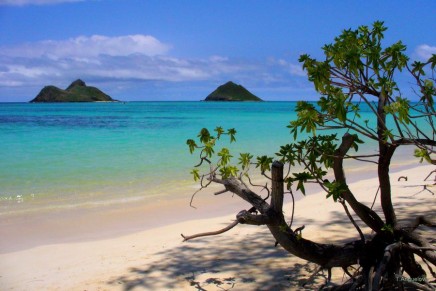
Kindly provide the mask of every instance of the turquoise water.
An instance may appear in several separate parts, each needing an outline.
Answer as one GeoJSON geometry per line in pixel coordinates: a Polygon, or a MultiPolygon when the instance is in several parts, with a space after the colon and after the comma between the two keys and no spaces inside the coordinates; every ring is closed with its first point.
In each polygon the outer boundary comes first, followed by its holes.
{"type": "Polygon", "coordinates": [[[250,150],[255,153],[274,153],[280,144],[287,142],[289,137],[286,126],[293,117],[294,103],[269,102],[261,103],[216,103],[194,102],[134,102],[128,103],[39,104],[13,103],[0,103],[0,203],[23,202],[49,197],[53,201],[69,203],[73,200],[88,197],[95,199],[133,198],[148,195],[166,195],[177,186],[193,184],[189,172],[196,161],[196,156],[191,156],[185,143],[187,138],[194,138],[202,127],[214,128],[219,125],[225,128],[235,127],[238,131],[236,149],[250,150]]]}
{"type": "Polygon", "coordinates": [[[236,151],[249,151],[254,154],[274,154],[282,144],[291,142],[292,138],[286,126],[295,116],[294,108],[296,103],[289,102],[234,103],[185,102],[133,102],[129,103],[36,104],[20,103],[0,103],[0,210],[6,211],[15,205],[41,201],[67,205],[79,201],[117,201],[156,196],[175,195],[179,192],[191,189],[195,186],[189,173],[191,168],[197,161],[197,156],[190,155],[185,143],[188,138],[195,138],[202,127],[213,129],[218,126],[237,129],[237,143],[231,146],[236,151]]]}

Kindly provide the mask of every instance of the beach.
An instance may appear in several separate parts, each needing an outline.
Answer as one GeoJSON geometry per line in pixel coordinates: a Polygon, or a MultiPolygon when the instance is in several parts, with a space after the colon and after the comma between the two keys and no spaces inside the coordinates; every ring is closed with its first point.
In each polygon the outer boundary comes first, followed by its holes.
{"type": "Polygon", "coordinates": [[[367,1],[341,3],[292,1],[192,1],[0,0],[0,247],[0,291],[222,291],[268,291],[428,289],[436,291],[436,114],[433,102],[436,96],[436,23],[434,19],[436,1],[411,2],[367,1]]]}
{"type": "MultiPolygon", "coordinates": [[[[318,266],[286,253],[280,246],[274,247],[275,242],[265,226],[239,225],[222,235],[199,238],[185,243],[180,234],[188,235],[201,232],[221,229],[233,221],[237,212],[250,207],[239,198],[226,194],[216,196],[212,194],[215,188],[198,193],[194,201],[195,209],[188,205],[192,192],[186,192],[177,199],[153,206],[139,203],[124,204],[122,209],[108,208],[92,209],[88,212],[56,212],[39,220],[30,220],[14,218],[1,222],[1,265],[0,284],[2,290],[303,290],[302,285],[318,266]]],[[[325,243],[342,243],[360,238],[346,216],[341,205],[325,198],[325,194],[314,188],[304,197],[297,197],[294,227],[305,225],[303,237],[325,243]]],[[[422,185],[434,184],[434,176],[428,181],[422,181],[435,167],[413,163],[392,168],[393,201],[400,219],[404,219],[410,214],[436,215],[434,188],[429,186],[425,190],[422,185]],[[397,181],[400,176],[408,176],[408,181],[397,181]]],[[[354,171],[346,177],[352,182],[350,187],[358,199],[371,207],[377,188],[377,182],[370,172],[354,171]]],[[[310,290],[324,282],[327,274],[321,272],[304,287],[310,290]]],[[[338,283],[347,278],[341,270],[333,270],[333,280],[338,283]]],[[[284,208],[287,216],[293,207],[287,194],[284,208]]],[[[380,206],[378,200],[373,207],[380,213],[380,206]]],[[[366,235],[370,235],[370,230],[362,228],[366,235]]]]}

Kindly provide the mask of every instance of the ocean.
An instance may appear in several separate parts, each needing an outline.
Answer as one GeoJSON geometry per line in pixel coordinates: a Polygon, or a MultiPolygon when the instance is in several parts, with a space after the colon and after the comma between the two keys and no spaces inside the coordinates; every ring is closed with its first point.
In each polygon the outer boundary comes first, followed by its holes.
{"type": "MultiPolygon", "coordinates": [[[[72,207],[96,203],[113,204],[140,199],[169,199],[181,192],[194,191],[196,186],[189,172],[198,160],[198,154],[191,155],[186,144],[187,139],[196,137],[203,126],[212,130],[218,125],[226,129],[235,127],[237,142],[230,145],[225,138],[222,146],[229,146],[234,153],[243,152],[272,155],[279,150],[279,146],[294,141],[286,126],[295,118],[295,102],[268,102],[250,103],[228,102],[120,102],[116,103],[61,103],[57,104],[27,103],[0,103],[0,214],[60,207],[72,207]]],[[[370,119],[373,114],[362,112],[362,120],[367,113],[370,119]]]]}
{"type": "Polygon", "coordinates": [[[47,207],[48,200],[50,207],[93,202],[112,203],[155,196],[177,195],[173,192],[185,190],[196,186],[189,173],[199,156],[190,154],[185,140],[195,138],[203,127],[213,129],[217,126],[237,129],[237,143],[231,146],[236,150],[273,154],[279,145],[290,139],[286,126],[293,117],[294,103],[276,102],[248,103],[170,102],[129,102],[125,103],[36,103],[0,103],[0,211],[7,212],[25,208],[28,203],[35,207],[47,207]]]}

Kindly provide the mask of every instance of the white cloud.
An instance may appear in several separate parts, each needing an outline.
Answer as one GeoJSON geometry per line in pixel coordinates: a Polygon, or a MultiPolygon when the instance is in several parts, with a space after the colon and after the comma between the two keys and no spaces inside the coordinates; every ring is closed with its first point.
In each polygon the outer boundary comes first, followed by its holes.
{"type": "Polygon", "coordinates": [[[228,57],[225,57],[217,55],[212,55],[214,56],[209,57],[209,60],[212,62],[224,62],[229,60],[228,57]]]}
{"type": "Polygon", "coordinates": [[[303,70],[301,65],[297,65],[289,62],[283,59],[280,59],[276,60],[273,58],[272,58],[268,61],[273,65],[277,65],[283,68],[292,75],[301,77],[306,76],[306,72],[303,70]]]}
{"type": "Polygon", "coordinates": [[[159,68],[160,58],[164,59],[164,55],[170,50],[170,46],[161,42],[153,36],[145,35],[130,35],[111,37],[99,35],[88,36],[81,36],[64,40],[48,40],[11,46],[0,47],[0,77],[2,81],[0,86],[30,86],[34,84],[51,84],[54,80],[63,81],[80,76],[90,76],[96,78],[101,78],[107,76],[114,78],[144,78],[169,78],[161,70],[157,70],[157,74],[153,74],[153,69],[159,68]]]}
{"type": "Polygon", "coordinates": [[[418,46],[415,50],[415,54],[420,58],[424,60],[428,60],[432,55],[432,54],[436,54],[436,46],[430,46],[426,44],[425,44],[418,46]]]}
{"type": "Polygon", "coordinates": [[[172,57],[160,56],[153,56],[142,54],[135,54],[115,56],[107,54],[105,55],[99,55],[94,58],[86,58],[69,55],[69,58],[56,58],[48,57],[44,55],[36,57],[5,57],[0,55],[0,77],[4,86],[21,86],[35,84],[52,84],[57,80],[65,83],[79,77],[85,79],[89,78],[98,79],[104,79],[135,82],[155,80],[173,82],[206,80],[224,74],[232,74],[245,69],[230,63],[224,64],[199,60],[181,59],[172,57]]]}
{"type": "Polygon", "coordinates": [[[60,84],[68,84],[73,80],[79,78],[96,82],[112,83],[114,88],[120,84],[127,86],[152,81],[162,82],[166,84],[178,82],[201,82],[206,81],[216,83],[231,80],[247,85],[252,84],[271,87],[287,85],[291,84],[295,78],[304,74],[298,66],[284,60],[275,61],[267,60],[239,59],[216,55],[204,58],[181,58],[170,55],[171,49],[170,45],[163,43],[153,36],[145,35],[129,35],[112,37],[100,35],[81,36],[64,40],[48,40],[11,46],[0,47],[0,90],[24,90],[24,88],[32,88],[32,92],[45,85],[51,84],[62,87],[60,84]]]}
{"type": "Polygon", "coordinates": [[[48,40],[25,44],[17,46],[4,47],[0,47],[0,54],[12,57],[17,57],[24,56],[32,58],[47,57],[54,59],[71,58],[81,58],[83,59],[96,57],[100,55],[123,56],[134,54],[141,54],[150,56],[166,54],[169,50],[170,46],[163,43],[152,36],[146,35],[131,35],[110,37],[99,35],[94,35],[89,37],[85,36],[81,36],[60,41],[48,40]]]}
{"type": "Polygon", "coordinates": [[[81,2],[86,0],[0,0],[0,6],[3,5],[17,6],[32,5],[44,5],[57,4],[69,2],[81,2]]]}
{"type": "Polygon", "coordinates": [[[169,56],[170,46],[149,35],[131,35],[111,37],[99,35],[81,36],[64,40],[48,40],[12,46],[0,47],[0,76],[3,80],[3,84],[12,84],[16,86],[26,84],[46,82],[51,84],[53,79],[67,80],[78,76],[82,78],[90,77],[100,79],[143,81],[156,80],[176,82],[183,81],[195,81],[212,79],[218,76],[228,76],[240,73],[255,75],[260,68],[246,62],[231,60],[222,56],[214,56],[204,59],[191,59],[169,56]]]}

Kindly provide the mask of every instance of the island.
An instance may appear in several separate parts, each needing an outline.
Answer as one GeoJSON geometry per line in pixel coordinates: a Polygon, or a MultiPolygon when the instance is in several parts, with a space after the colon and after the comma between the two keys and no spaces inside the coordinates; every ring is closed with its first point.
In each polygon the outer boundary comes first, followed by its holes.
{"type": "Polygon", "coordinates": [[[204,101],[259,101],[263,101],[262,99],[256,96],[247,90],[247,89],[240,85],[236,84],[230,81],[220,86],[214,91],[208,95],[204,101]]]}
{"type": "Polygon", "coordinates": [[[65,90],[63,90],[55,86],[45,86],[40,92],[34,99],[30,101],[31,103],[44,102],[116,102],[116,101],[96,87],[87,86],[84,81],[78,79],[70,84],[65,90]]]}

